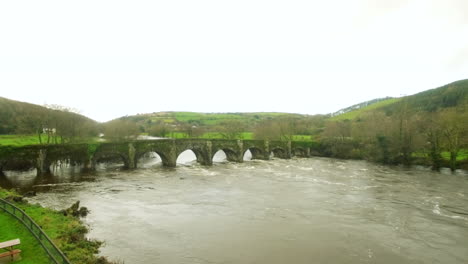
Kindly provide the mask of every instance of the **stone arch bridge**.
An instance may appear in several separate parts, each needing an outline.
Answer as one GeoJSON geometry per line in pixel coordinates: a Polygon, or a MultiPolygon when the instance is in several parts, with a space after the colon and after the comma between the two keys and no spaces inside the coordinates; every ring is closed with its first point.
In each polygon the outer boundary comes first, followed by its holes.
{"type": "Polygon", "coordinates": [[[215,153],[220,150],[224,151],[228,161],[237,162],[243,162],[244,153],[249,149],[252,154],[252,159],[259,159],[266,160],[270,159],[270,153],[273,152],[275,157],[288,159],[294,156],[309,157],[314,146],[312,142],[282,141],[256,140],[180,139],[161,139],[157,140],[143,140],[111,143],[50,145],[35,145],[20,147],[5,146],[0,148],[0,174],[6,170],[16,170],[36,168],[39,175],[49,173],[51,164],[58,161],[65,161],[74,164],[82,164],[85,168],[93,170],[97,161],[108,159],[122,159],[125,168],[133,169],[138,167],[138,159],[147,153],[154,152],[160,156],[164,167],[175,167],[177,158],[184,150],[192,150],[195,154],[198,162],[203,165],[212,165],[215,153]]]}

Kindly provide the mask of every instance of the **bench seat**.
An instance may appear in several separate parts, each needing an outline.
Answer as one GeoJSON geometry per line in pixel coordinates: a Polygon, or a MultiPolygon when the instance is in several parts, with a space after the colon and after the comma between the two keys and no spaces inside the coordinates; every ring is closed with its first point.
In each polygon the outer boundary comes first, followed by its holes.
{"type": "Polygon", "coordinates": [[[19,249],[15,249],[7,252],[1,253],[0,254],[0,258],[2,258],[8,256],[13,256],[20,253],[22,251],[19,249]]]}

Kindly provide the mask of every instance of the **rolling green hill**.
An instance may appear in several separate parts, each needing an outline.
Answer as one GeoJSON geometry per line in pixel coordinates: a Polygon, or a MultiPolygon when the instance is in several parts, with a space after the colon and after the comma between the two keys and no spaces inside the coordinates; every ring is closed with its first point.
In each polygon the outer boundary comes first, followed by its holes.
{"type": "Polygon", "coordinates": [[[377,102],[364,106],[360,108],[351,110],[331,117],[330,120],[336,121],[343,120],[351,120],[355,119],[363,114],[371,111],[376,109],[380,109],[386,106],[399,102],[402,98],[386,98],[388,99],[380,100],[377,102]]]}
{"type": "Polygon", "coordinates": [[[368,159],[393,164],[411,164],[415,162],[425,165],[430,165],[435,169],[445,166],[454,170],[458,168],[466,168],[468,164],[467,156],[468,142],[468,80],[461,80],[433,89],[405,97],[384,100],[365,106],[349,107],[350,111],[334,116],[328,119],[322,132],[318,137],[323,144],[323,152],[333,157],[368,159]]]}
{"type": "Polygon", "coordinates": [[[55,105],[49,107],[45,107],[37,105],[8,99],[0,97],[0,135],[22,135],[41,134],[46,129],[55,131],[53,136],[56,138],[59,137],[61,141],[77,137],[86,137],[97,132],[97,122],[82,115],[70,111],[64,107],[55,105]]]}
{"type": "Polygon", "coordinates": [[[395,111],[395,109],[401,108],[405,104],[410,109],[417,112],[435,112],[447,108],[464,108],[468,103],[468,79],[466,80],[462,80],[451,83],[438,88],[433,89],[418,93],[414,95],[403,97],[401,101],[394,103],[396,104],[386,106],[385,110],[391,113],[395,111]]]}
{"type": "Polygon", "coordinates": [[[408,110],[414,112],[435,112],[447,108],[451,108],[455,107],[459,108],[465,108],[468,104],[468,80],[460,80],[440,87],[412,95],[399,98],[390,98],[371,100],[376,102],[362,107],[357,108],[350,107],[337,112],[344,112],[333,116],[329,119],[333,121],[346,120],[353,120],[367,113],[374,111],[384,111],[387,115],[391,115],[404,107],[408,110]],[[349,108],[349,112],[345,110],[349,108]]]}
{"type": "Polygon", "coordinates": [[[122,117],[108,122],[102,125],[110,132],[117,131],[117,126],[127,126],[131,130],[131,126],[135,125],[140,133],[145,133],[152,136],[170,137],[179,138],[193,137],[210,138],[235,138],[250,139],[255,138],[254,134],[258,135],[276,134],[278,139],[282,135],[288,134],[290,138],[303,138],[309,140],[311,139],[310,124],[318,119],[323,120],[324,116],[312,116],[299,114],[262,112],[250,113],[206,113],[184,112],[157,112],[159,113],[142,114],[131,116],[122,117]],[[295,128],[294,133],[290,132],[293,125],[295,128]],[[262,134],[258,131],[262,128],[262,134]]]}
{"type": "Polygon", "coordinates": [[[178,125],[182,125],[187,124],[207,127],[219,125],[226,122],[235,121],[239,121],[249,126],[264,120],[271,120],[279,118],[295,118],[308,117],[306,115],[283,113],[268,113],[264,112],[252,113],[207,113],[185,112],[157,112],[159,113],[143,114],[132,116],[122,117],[118,119],[130,120],[138,123],[139,124],[157,124],[178,125]]]}

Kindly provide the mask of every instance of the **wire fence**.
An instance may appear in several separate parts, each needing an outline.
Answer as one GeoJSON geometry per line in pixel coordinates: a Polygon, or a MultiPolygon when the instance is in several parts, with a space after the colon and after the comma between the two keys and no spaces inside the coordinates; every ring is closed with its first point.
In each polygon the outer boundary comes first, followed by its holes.
{"type": "Polygon", "coordinates": [[[0,208],[14,217],[22,223],[30,232],[37,240],[41,246],[42,246],[49,257],[50,263],[59,264],[71,264],[70,262],[60,249],[59,249],[44,232],[24,211],[12,204],[5,200],[0,199],[0,208]]]}

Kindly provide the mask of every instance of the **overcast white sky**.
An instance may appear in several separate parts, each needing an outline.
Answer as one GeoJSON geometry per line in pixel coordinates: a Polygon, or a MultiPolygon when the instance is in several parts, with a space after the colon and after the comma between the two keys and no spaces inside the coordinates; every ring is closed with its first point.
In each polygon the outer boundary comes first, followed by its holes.
{"type": "Polygon", "coordinates": [[[468,77],[468,0],[355,0],[303,1],[247,0],[225,1],[221,0],[123,1],[114,0],[106,1],[26,1],[0,1],[0,96],[38,104],[59,104],[79,109],[85,115],[99,121],[105,121],[125,115],[163,111],[232,112],[270,111],[312,114],[333,112],[356,103],[380,97],[407,95],[433,88],[468,77]]]}

